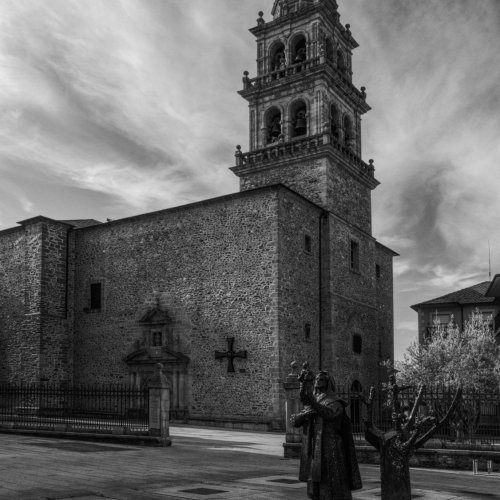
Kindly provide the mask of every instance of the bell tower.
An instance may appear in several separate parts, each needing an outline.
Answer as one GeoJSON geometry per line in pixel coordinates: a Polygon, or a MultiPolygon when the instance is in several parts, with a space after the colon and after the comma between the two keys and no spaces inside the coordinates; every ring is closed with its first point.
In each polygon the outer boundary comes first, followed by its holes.
{"type": "Polygon", "coordinates": [[[257,41],[257,75],[251,78],[246,70],[243,79],[243,89],[238,93],[249,102],[249,151],[244,153],[239,145],[235,154],[237,164],[231,169],[240,179],[241,191],[272,184],[281,183],[371,235],[371,191],[379,184],[374,175],[373,160],[366,164],[361,158],[361,116],[371,109],[366,101],[366,88],[357,89],[352,82],[352,52],[358,45],[350,30],[350,26],[341,24],[336,0],[275,0],[269,22],[260,11],[255,28],[249,29],[257,41]]]}

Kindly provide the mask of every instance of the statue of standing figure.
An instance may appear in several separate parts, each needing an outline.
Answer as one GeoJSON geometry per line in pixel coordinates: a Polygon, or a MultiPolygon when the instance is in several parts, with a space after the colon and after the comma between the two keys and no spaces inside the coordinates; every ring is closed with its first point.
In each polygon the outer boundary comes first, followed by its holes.
{"type": "Polygon", "coordinates": [[[320,371],[315,378],[308,365],[304,363],[302,371],[298,378],[300,383],[300,397],[304,407],[303,411],[293,417],[294,426],[303,428],[303,433],[299,476],[299,480],[307,482],[307,489],[308,497],[313,500],[352,500],[351,490],[362,489],[361,479],[354,446],[351,424],[345,410],[347,403],[336,397],[334,381],[326,371],[320,371]]]}

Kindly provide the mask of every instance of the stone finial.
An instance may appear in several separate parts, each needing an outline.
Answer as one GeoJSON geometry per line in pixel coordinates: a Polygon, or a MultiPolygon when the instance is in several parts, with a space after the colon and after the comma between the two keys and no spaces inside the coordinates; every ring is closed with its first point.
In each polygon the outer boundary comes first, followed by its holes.
{"type": "Polygon", "coordinates": [[[375,160],[371,159],[369,161],[368,171],[370,175],[374,175],[375,169],[374,165],[374,161],[375,160]]]}
{"type": "Polygon", "coordinates": [[[264,13],[261,11],[258,12],[259,18],[257,20],[257,24],[260,26],[264,24],[265,24],[265,20],[263,19],[264,13]]]}
{"type": "Polygon", "coordinates": [[[242,159],[243,155],[242,151],[241,150],[241,145],[237,145],[236,147],[235,156],[236,160],[235,162],[236,166],[238,166],[242,165],[243,161],[242,159]]]}
{"type": "Polygon", "coordinates": [[[245,89],[249,89],[247,88],[251,87],[251,84],[248,71],[244,71],[242,80],[243,82],[243,88],[245,89]]]}
{"type": "Polygon", "coordinates": [[[345,34],[347,37],[351,37],[352,35],[352,34],[350,30],[350,24],[346,24],[345,27],[346,29],[345,34]]]}
{"type": "Polygon", "coordinates": [[[154,367],[154,373],[151,377],[149,381],[149,387],[170,387],[170,384],[167,378],[163,372],[164,365],[158,362],[154,367]]]}
{"type": "Polygon", "coordinates": [[[367,87],[363,86],[360,88],[361,92],[361,97],[364,99],[366,99],[367,94],[366,93],[366,88],[367,87]]]}

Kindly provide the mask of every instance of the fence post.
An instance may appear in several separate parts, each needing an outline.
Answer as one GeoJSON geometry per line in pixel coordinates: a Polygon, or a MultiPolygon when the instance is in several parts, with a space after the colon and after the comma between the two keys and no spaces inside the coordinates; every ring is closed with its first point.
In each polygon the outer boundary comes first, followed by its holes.
{"type": "Polygon", "coordinates": [[[302,444],[302,428],[298,428],[294,427],[291,421],[291,416],[300,412],[302,410],[299,395],[300,384],[297,378],[298,374],[294,372],[298,365],[296,361],[291,364],[292,369],[291,373],[288,375],[284,383],[286,407],[286,438],[285,443],[283,443],[285,458],[296,458],[300,457],[300,452],[302,444]]]}
{"type": "Polygon", "coordinates": [[[163,371],[163,365],[159,363],[155,365],[155,372],[148,385],[149,397],[149,435],[160,437],[164,446],[171,446],[171,441],[169,434],[170,394],[171,387],[169,382],[163,371]]]}
{"type": "Polygon", "coordinates": [[[477,459],[473,459],[473,474],[476,475],[478,474],[478,468],[479,460],[477,459]]]}
{"type": "Polygon", "coordinates": [[[488,474],[492,474],[493,470],[493,461],[491,460],[487,460],[487,470],[488,474]]]}

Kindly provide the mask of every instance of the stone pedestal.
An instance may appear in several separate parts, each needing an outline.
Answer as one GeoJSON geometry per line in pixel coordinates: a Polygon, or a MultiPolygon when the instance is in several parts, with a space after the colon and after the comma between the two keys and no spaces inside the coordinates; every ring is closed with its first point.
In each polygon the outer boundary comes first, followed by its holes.
{"type": "Polygon", "coordinates": [[[169,435],[170,405],[170,393],[171,389],[170,384],[163,372],[163,365],[159,363],[155,367],[155,373],[149,382],[148,386],[149,392],[149,435],[160,437],[164,446],[171,446],[171,440],[169,435]]]}
{"type": "Polygon", "coordinates": [[[299,397],[300,384],[297,378],[297,374],[294,373],[295,367],[292,363],[292,372],[288,375],[284,385],[286,397],[286,438],[285,443],[283,443],[285,458],[299,458],[302,442],[302,427],[298,428],[294,427],[291,421],[291,415],[299,413],[302,409],[302,404],[299,397]]]}

